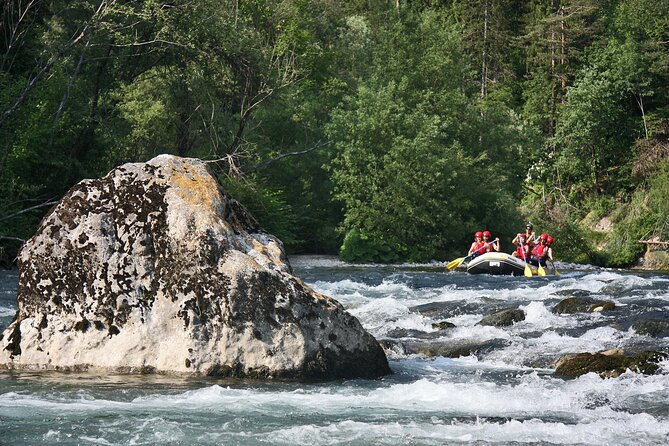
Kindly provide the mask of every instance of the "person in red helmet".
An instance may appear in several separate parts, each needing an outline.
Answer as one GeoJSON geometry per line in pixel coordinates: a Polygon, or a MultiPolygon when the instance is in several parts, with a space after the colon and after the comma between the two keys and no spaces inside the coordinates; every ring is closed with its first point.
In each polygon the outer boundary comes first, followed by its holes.
{"type": "Polygon", "coordinates": [[[530,221],[526,224],[525,233],[518,233],[512,241],[517,247],[517,250],[512,254],[516,257],[530,259],[531,251],[535,245],[536,234],[533,230],[533,225],[530,221]]]}
{"type": "Polygon", "coordinates": [[[531,252],[530,262],[534,265],[541,266],[546,266],[546,260],[548,257],[549,252],[549,248],[547,245],[548,234],[543,233],[539,236],[538,242],[531,252]]]}
{"type": "Polygon", "coordinates": [[[482,239],[483,237],[483,232],[477,231],[474,236],[474,241],[472,244],[468,253],[468,256],[475,257],[483,253],[485,248],[485,244],[482,239]]]}
{"type": "Polygon", "coordinates": [[[499,252],[500,250],[499,241],[499,237],[491,241],[491,232],[486,230],[482,232],[483,241],[485,245],[484,249],[482,251],[483,253],[488,252],[499,252]]]}
{"type": "Polygon", "coordinates": [[[546,240],[547,252],[547,259],[553,262],[553,257],[552,246],[554,238],[552,236],[548,235],[546,240]]]}

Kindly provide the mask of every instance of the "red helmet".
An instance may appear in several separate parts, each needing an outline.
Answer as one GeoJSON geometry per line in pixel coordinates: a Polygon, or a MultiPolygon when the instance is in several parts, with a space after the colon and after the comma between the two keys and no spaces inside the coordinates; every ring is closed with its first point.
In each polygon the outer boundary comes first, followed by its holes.
{"type": "Polygon", "coordinates": [[[542,233],[539,238],[545,240],[546,240],[548,236],[546,235],[548,234],[542,233]]]}
{"type": "Polygon", "coordinates": [[[486,230],[487,231],[483,231],[483,237],[487,237],[489,238],[491,237],[491,233],[490,232],[486,230]]]}
{"type": "Polygon", "coordinates": [[[483,235],[484,234],[480,231],[478,231],[475,233],[475,237],[482,237],[483,235]]]}
{"type": "Polygon", "coordinates": [[[548,235],[546,240],[547,244],[552,244],[553,242],[553,237],[549,235],[548,235]]]}

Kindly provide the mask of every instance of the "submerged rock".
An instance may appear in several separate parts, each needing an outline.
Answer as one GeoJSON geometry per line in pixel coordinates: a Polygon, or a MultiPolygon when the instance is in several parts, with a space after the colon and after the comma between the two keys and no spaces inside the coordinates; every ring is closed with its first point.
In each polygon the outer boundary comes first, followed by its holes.
{"type": "Polygon", "coordinates": [[[508,326],[512,325],[517,322],[525,320],[525,314],[523,310],[517,309],[505,309],[493,313],[483,318],[478,324],[488,326],[508,326]]]}
{"type": "Polygon", "coordinates": [[[669,320],[661,319],[649,319],[647,320],[639,321],[635,322],[632,326],[635,331],[640,334],[659,338],[662,337],[669,337],[669,320]]]}
{"type": "Polygon", "coordinates": [[[262,231],[251,215],[237,202],[226,195],[203,161],[161,155],[146,163],[125,164],[98,180],[85,180],[74,186],[43,220],[35,236],[24,245],[18,257],[20,275],[16,317],[0,339],[0,367],[12,369],[99,370],[118,372],[178,373],[250,377],[317,378],[376,377],[390,372],[383,349],[338,302],[314,291],[292,275],[280,240],[262,231]]]}
{"type": "Polygon", "coordinates": [[[615,305],[613,302],[582,297],[571,297],[562,300],[551,310],[555,314],[565,314],[584,313],[595,312],[610,311],[615,309],[615,305]]]}
{"type": "Polygon", "coordinates": [[[494,339],[482,341],[478,340],[460,339],[451,339],[443,341],[438,341],[404,340],[400,341],[387,339],[382,342],[385,349],[391,352],[400,353],[405,355],[412,354],[419,354],[428,357],[435,357],[440,356],[452,358],[464,357],[474,355],[479,356],[495,350],[502,349],[509,346],[510,342],[504,339],[494,339]]]}
{"type": "Polygon", "coordinates": [[[624,351],[620,349],[614,349],[603,352],[597,353],[583,353],[566,355],[558,359],[555,364],[555,375],[562,377],[577,377],[592,372],[599,374],[602,377],[617,377],[629,369],[635,372],[649,375],[657,373],[660,368],[658,364],[662,360],[666,359],[669,355],[655,351],[646,351],[633,356],[626,355],[624,351]]]}

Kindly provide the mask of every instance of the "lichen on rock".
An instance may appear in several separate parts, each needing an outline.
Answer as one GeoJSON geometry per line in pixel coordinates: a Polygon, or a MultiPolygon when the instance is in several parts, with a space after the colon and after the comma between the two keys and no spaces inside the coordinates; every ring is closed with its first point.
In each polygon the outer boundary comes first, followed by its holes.
{"type": "Polygon", "coordinates": [[[0,367],[13,369],[98,370],[132,373],[178,373],[251,377],[315,378],[376,377],[390,372],[384,352],[374,338],[336,301],[314,291],[293,275],[280,241],[262,230],[244,207],[226,195],[204,162],[198,160],[161,155],[145,163],[123,164],[101,179],[85,180],[74,186],[43,220],[36,234],[23,247],[18,258],[20,274],[16,317],[0,339],[0,367]]]}

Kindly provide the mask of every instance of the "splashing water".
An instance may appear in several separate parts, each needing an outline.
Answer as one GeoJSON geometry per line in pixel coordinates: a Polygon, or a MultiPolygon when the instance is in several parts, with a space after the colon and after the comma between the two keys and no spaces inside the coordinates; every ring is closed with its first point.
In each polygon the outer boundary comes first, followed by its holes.
{"type": "MultiPolygon", "coordinates": [[[[393,375],[376,380],[350,380],[322,383],[285,383],[149,376],[101,376],[48,373],[0,373],[0,444],[271,444],[288,445],[505,444],[634,445],[669,444],[669,362],[661,363],[661,374],[646,376],[629,371],[616,379],[603,379],[591,373],[568,381],[553,376],[552,363],[562,354],[615,348],[669,350],[669,338],[638,334],[632,326],[637,321],[669,313],[669,277],[661,274],[560,267],[561,276],[539,278],[479,276],[444,271],[439,265],[351,265],[326,257],[294,259],[295,274],[317,290],[338,299],[385,347],[416,343],[433,348],[474,344],[471,354],[429,357],[399,348],[388,349],[393,375]],[[616,310],[598,313],[554,314],[551,310],[561,300],[572,295],[613,301],[616,310]],[[494,311],[507,308],[524,310],[525,319],[509,327],[481,326],[479,320],[494,311]],[[457,327],[439,331],[431,324],[446,321],[457,327]]],[[[5,329],[15,312],[16,272],[0,272],[0,328],[5,329]]]]}

